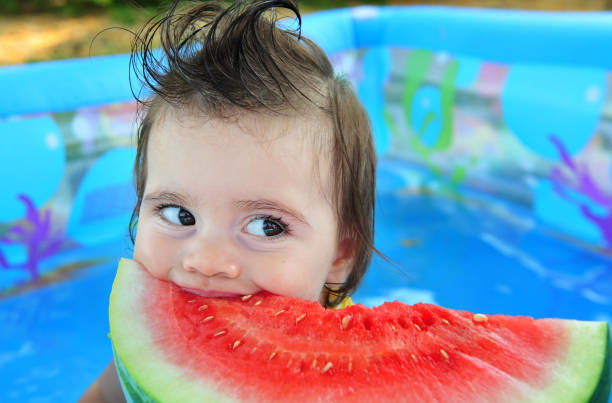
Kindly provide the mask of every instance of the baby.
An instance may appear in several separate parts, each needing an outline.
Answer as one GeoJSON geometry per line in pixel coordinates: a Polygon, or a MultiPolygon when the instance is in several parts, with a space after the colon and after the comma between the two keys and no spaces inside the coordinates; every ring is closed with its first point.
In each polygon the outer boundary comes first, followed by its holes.
{"type": "MultiPolygon", "coordinates": [[[[275,14],[291,12],[302,22],[296,4],[292,0],[239,2],[227,7],[208,2],[179,13],[175,2],[168,14],[139,33],[132,55],[133,66],[152,93],[143,103],[145,113],[139,128],[135,172],[138,197],[130,226],[134,247],[134,259],[160,279],[171,281],[191,293],[209,297],[224,297],[257,293],[263,290],[277,294],[317,301],[329,308],[344,304],[363,276],[373,252],[375,166],[376,159],[368,117],[347,81],[335,76],[331,64],[321,49],[297,31],[278,28],[275,14]],[[156,34],[161,40],[163,57],[150,48],[156,34]]],[[[116,401],[123,398],[112,362],[102,375],[83,396],[80,401],[116,401]]]]}

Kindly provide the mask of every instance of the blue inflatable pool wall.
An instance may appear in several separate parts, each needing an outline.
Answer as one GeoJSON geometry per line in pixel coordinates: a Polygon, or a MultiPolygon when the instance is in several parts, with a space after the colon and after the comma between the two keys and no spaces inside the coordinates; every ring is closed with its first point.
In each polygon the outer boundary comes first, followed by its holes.
{"type": "MultiPolygon", "coordinates": [[[[376,246],[403,266],[402,274],[375,261],[355,299],[370,306],[389,299],[438,303],[453,308],[484,312],[610,321],[612,314],[612,117],[612,13],[510,11],[441,7],[361,7],[310,14],[304,18],[303,34],[321,44],[339,72],[351,80],[371,117],[379,159],[376,246]]],[[[132,255],[126,229],[135,199],[132,180],[136,108],[129,82],[128,54],[0,67],[0,124],[2,179],[0,207],[0,378],[7,401],[75,401],[111,359],[106,310],[117,258],[132,255]]]]}

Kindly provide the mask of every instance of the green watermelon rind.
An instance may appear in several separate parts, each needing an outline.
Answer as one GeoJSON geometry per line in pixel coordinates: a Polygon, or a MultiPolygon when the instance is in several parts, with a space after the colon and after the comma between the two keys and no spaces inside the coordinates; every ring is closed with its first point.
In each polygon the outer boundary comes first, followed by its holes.
{"type": "MultiPolygon", "coordinates": [[[[201,378],[182,367],[170,363],[155,346],[155,342],[152,338],[148,323],[134,319],[141,317],[141,301],[148,296],[143,284],[146,275],[134,262],[123,258],[119,265],[110,300],[110,327],[117,369],[126,395],[132,402],[191,402],[196,396],[198,401],[215,402],[230,402],[234,400],[225,394],[212,384],[208,384],[201,378]],[[126,320],[130,321],[129,327],[121,325],[126,320]],[[155,391],[149,390],[147,385],[153,387],[155,391]]],[[[517,385],[522,391],[522,402],[587,402],[606,403],[610,392],[611,365],[610,360],[610,331],[607,322],[588,322],[564,320],[563,324],[569,335],[569,346],[563,362],[551,370],[556,379],[542,389],[535,389],[528,384],[517,385]]]]}
{"type": "Polygon", "coordinates": [[[564,320],[566,327],[570,334],[570,344],[563,365],[559,365],[554,371],[557,380],[541,390],[535,390],[527,395],[529,402],[565,402],[570,403],[579,402],[608,403],[611,376],[610,369],[610,334],[608,322],[590,322],[570,320],[564,320]],[[576,374],[581,374],[577,378],[576,374]]]}
{"type": "Polygon", "coordinates": [[[607,347],[605,355],[605,361],[603,367],[601,379],[596,389],[590,399],[588,403],[607,403],[610,397],[612,374],[612,350],[610,342],[610,330],[608,325],[607,330],[607,347]]]}
{"type": "Polygon", "coordinates": [[[113,347],[114,362],[123,392],[126,399],[127,403],[159,403],[154,399],[136,383],[116,354],[113,347]]]}
{"type": "Polygon", "coordinates": [[[214,402],[230,402],[231,399],[217,391],[214,385],[210,385],[201,380],[190,381],[197,378],[184,368],[170,363],[156,347],[147,322],[134,319],[141,317],[140,303],[148,295],[143,285],[144,273],[128,260],[123,258],[119,265],[115,281],[112,288],[109,306],[110,330],[118,373],[123,387],[133,402],[190,402],[197,396],[197,401],[214,402]],[[147,385],[154,385],[155,391],[148,389],[147,385]],[[128,326],[124,326],[123,321],[130,321],[128,326]]]}

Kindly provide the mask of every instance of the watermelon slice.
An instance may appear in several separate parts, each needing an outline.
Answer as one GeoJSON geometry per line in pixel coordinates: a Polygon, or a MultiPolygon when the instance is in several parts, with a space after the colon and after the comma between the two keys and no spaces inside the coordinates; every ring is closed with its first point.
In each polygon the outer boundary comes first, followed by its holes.
{"type": "Polygon", "coordinates": [[[317,401],[358,402],[398,401],[421,402],[495,402],[518,401],[541,402],[607,402],[610,388],[610,355],[608,323],[493,315],[488,316],[447,309],[428,304],[406,305],[398,302],[386,303],[373,309],[357,304],[341,310],[325,310],[318,303],[264,293],[232,298],[206,298],[187,293],[171,283],[157,280],[133,261],[124,259],[120,263],[110,299],[110,325],[116,365],[128,401],[188,402],[192,401],[307,402],[317,401]]]}

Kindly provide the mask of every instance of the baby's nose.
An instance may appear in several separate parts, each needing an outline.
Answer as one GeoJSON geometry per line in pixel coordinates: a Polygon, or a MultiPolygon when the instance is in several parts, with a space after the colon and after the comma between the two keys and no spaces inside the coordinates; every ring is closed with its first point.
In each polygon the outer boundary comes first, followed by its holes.
{"type": "Polygon", "coordinates": [[[183,262],[183,267],[186,271],[193,272],[198,272],[208,277],[217,276],[222,276],[230,278],[235,278],[239,277],[241,273],[241,269],[238,263],[230,257],[228,253],[223,251],[223,249],[217,245],[205,244],[199,244],[184,255],[183,262]]]}

